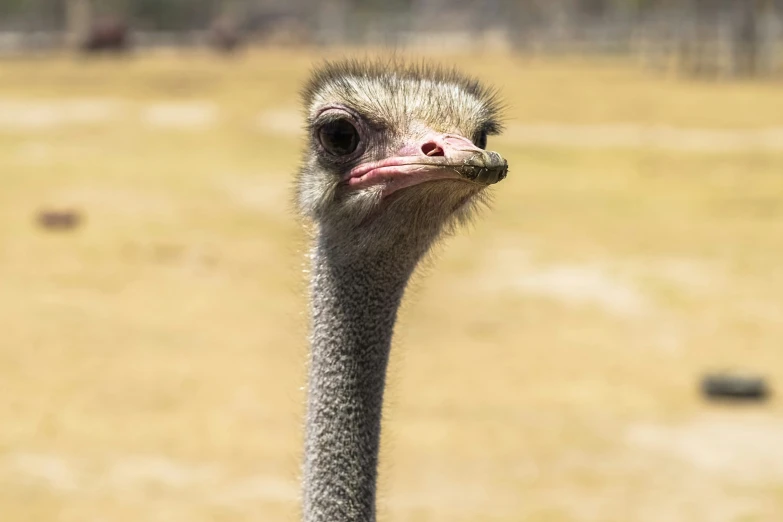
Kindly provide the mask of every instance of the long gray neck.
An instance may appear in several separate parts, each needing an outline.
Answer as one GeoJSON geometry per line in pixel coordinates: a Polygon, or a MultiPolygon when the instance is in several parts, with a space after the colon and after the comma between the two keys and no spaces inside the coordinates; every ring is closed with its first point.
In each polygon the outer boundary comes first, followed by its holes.
{"type": "Polygon", "coordinates": [[[383,396],[387,364],[396,316],[407,282],[416,265],[419,256],[355,256],[350,261],[334,253],[328,237],[323,234],[316,239],[311,276],[312,308],[312,332],[305,440],[303,517],[305,522],[374,522],[377,469],[383,396]]]}

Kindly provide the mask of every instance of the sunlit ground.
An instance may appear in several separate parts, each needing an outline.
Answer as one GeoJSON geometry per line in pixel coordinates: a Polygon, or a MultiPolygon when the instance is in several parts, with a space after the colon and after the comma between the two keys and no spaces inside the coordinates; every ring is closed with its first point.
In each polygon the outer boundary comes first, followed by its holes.
{"type": "MultiPolygon", "coordinates": [[[[735,369],[762,373],[778,390],[783,384],[783,96],[780,84],[689,83],[640,71],[631,65],[471,56],[440,58],[499,86],[508,106],[508,134],[489,143],[510,161],[511,176],[495,188],[495,209],[439,250],[408,293],[393,351],[381,467],[380,513],[385,521],[686,522],[772,522],[783,519],[783,412],[779,402],[747,407],[709,406],[698,397],[699,378],[706,370],[735,369]]],[[[258,52],[229,59],[193,54],[141,56],[121,60],[41,59],[0,63],[0,519],[11,521],[296,521],[306,351],[305,240],[288,197],[301,146],[297,91],[315,56],[304,53],[258,52]],[[86,221],[76,232],[46,232],[34,223],[40,208],[78,207],[86,221]]]]}

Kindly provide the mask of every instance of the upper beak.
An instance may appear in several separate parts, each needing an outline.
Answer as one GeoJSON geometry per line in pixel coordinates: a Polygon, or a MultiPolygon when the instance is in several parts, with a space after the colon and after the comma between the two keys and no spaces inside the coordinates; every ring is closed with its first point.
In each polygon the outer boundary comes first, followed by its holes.
{"type": "Polygon", "coordinates": [[[491,185],[504,179],[508,172],[508,162],[498,153],[481,149],[465,137],[453,134],[432,133],[422,139],[408,144],[399,150],[398,155],[374,162],[361,164],[350,171],[346,177],[348,184],[360,187],[384,183],[393,191],[398,189],[436,179],[465,179],[481,185],[491,185]]]}
{"type": "Polygon", "coordinates": [[[496,183],[504,179],[508,172],[508,163],[501,155],[496,152],[484,150],[476,146],[473,142],[462,136],[451,134],[437,134],[429,136],[425,143],[421,145],[420,149],[427,157],[433,159],[433,165],[443,165],[448,167],[464,178],[487,185],[496,183]]]}

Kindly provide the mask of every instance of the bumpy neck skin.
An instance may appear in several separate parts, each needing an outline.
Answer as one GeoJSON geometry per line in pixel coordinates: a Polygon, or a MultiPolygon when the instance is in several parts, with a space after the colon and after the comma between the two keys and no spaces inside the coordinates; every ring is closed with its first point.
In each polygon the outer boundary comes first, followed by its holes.
{"type": "Polygon", "coordinates": [[[305,522],[374,522],[377,468],[385,378],[396,315],[407,283],[418,261],[419,255],[391,256],[382,254],[346,256],[330,240],[328,234],[322,232],[317,237],[312,254],[311,283],[312,307],[312,331],[305,438],[303,518],[305,522]]]}

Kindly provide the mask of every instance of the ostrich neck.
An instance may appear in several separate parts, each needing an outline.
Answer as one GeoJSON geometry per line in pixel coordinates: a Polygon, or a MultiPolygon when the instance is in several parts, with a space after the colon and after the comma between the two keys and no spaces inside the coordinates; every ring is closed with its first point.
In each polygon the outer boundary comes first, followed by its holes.
{"type": "Polygon", "coordinates": [[[305,522],[375,522],[375,497],[382,408],[386,371],[396,314],[408,280],[419,257],[412,255],[405,257],[384,255],[356,256],[349,262],[331,252],[329,238],[322,234],[317,239],[314,249],[311,276],[312,308],[312,333],[305,438],[303,517],[305,522]]]}

